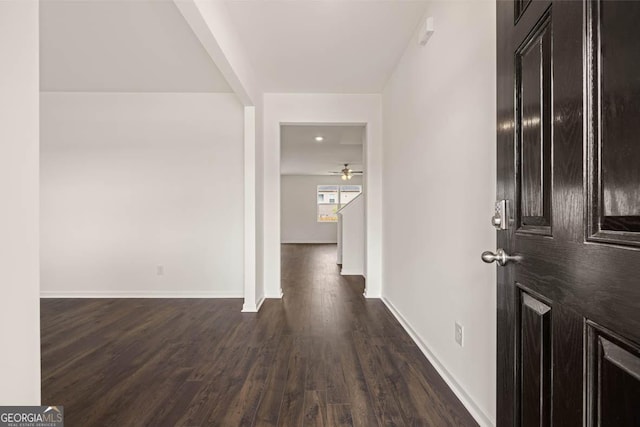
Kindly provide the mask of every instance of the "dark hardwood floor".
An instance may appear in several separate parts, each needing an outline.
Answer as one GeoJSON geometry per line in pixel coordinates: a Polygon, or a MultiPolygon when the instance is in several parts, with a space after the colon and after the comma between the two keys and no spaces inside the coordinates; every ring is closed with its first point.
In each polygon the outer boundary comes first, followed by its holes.
{"type": "Polygon", "coordinates": [[[335,264],[335,245],[283,245],[283,300],[266,300],[259,314],[241,313],[242,300],[200,299],[43,299],[41,304],[42,354],[42,402],[65,406],[65,426],[266,426],[270,425],[291,426],[466,426],[477,425],[381,301],[363,299],[364,282],[361,278],[340,276],[335,264]]]}

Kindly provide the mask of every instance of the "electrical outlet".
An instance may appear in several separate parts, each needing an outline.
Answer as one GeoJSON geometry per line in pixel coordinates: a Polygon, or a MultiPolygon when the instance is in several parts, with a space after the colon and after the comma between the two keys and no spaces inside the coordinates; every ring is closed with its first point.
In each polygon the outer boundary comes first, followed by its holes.
{"type": "Polygon", "coordinates": [[[164,266],[162,265],[157,265],[157,267],[156,272],[158,276],[163,276],[164,274],[164,266]]]}
{"type": "Polygon", "coordinates": [[[464,328],[463,327],[460,323],[456,322],[455,323],[455,340],[456,342],[459,346],[463,347],[464,332],[464,328]]]}

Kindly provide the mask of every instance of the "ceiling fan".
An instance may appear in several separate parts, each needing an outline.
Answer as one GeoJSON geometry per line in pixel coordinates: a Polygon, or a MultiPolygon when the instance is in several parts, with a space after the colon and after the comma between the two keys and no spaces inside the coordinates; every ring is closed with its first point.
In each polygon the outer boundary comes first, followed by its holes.
{"type": "Polygon", "coordinates": [[[331,171],[328,173],[337,174],[341,174],[341,179],[344,180],[350,180],[354,174],[361,174],[364,172],[362,171],[354,171],[350,169],[349,170],[348,164],[344,164],[344,168],[340,171],[331,171]]]}

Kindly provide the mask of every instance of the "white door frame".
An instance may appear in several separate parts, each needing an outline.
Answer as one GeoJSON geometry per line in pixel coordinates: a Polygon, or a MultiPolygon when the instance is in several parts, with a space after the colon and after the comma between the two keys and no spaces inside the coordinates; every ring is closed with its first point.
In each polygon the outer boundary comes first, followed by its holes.
{"type": "Polygon", "coordinates": [[[300,124],[334,124],[339,125],[354,124],[366,126],[366,136],[364,154],[365,175],[364,184],[366,207],[366,246],[365,269],[366,284],[365,298],[380,298],[382,279],[381,257],[382,239],[382,188],[381,175],[382,165],[381,96],[377,94],[264,94],[264,132],[263,147],[264,159],[263,230],[264,234],[263,259],[264,289],[266,298],[282,298],[281,277],[281,258],[280,243],[281,239],[280,204],[280,129],[281,125],[300,124]]]}

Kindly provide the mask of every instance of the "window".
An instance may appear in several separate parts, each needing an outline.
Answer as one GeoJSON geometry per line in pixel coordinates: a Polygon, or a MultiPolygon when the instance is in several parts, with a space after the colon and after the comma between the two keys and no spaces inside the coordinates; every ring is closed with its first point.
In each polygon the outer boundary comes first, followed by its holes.
{"type": "Polygon", "coordinates": [[[362,185],[319,185],[317,188],[317,222],[338,222],[337,211],[356,197],[362,192],[362,185]]]}
{"type": "Polygon", "coordinates": [[[340,208],[347,204],[361,193],[362,189],[360,185],[341,185],[340,188],[340,208]]]}
{"type": "Polygon", "coordinates": [[[337,222],[337,211],[339,208],[338,203],[339,189],[340,185],[319,185],[317,188],[318,205],[317,212],[317,222],[337,222]]]}

